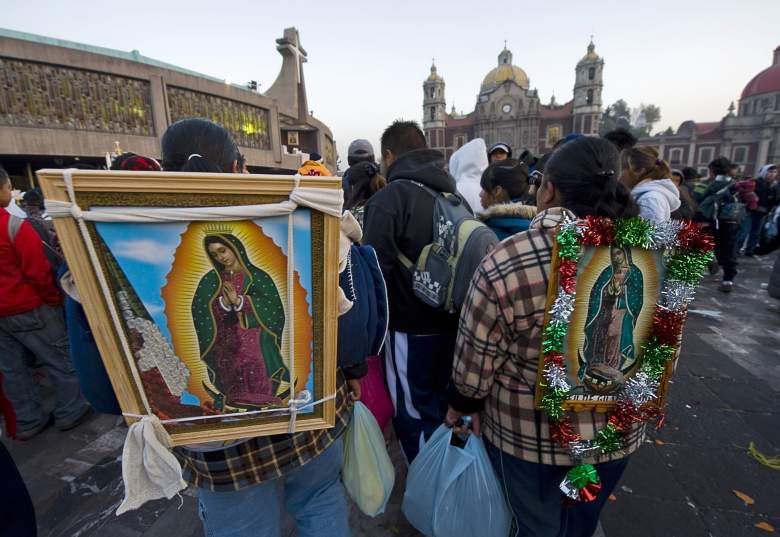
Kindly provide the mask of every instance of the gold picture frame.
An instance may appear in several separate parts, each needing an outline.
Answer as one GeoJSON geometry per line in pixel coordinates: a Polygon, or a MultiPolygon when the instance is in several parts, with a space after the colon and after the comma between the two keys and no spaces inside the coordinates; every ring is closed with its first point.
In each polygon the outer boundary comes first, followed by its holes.
{"type": "MultiPolygon", "coordinates": [[[[147,404],[162,421],[174,445],[231,440],[289,432],[290,419],[288,401],[305,389],[315,403],[296,412],[295,431],[318,430],[335,425],[335,400],[328,398],[336,392],[337,314],[339,218],[301,205],[291,216],[275,216],[232,221],[180,221],[172,223],[115,223],[85,222],[91,244],[86,243],[76,218],[55,217],[54,225],[88,321],[122,411],[130,424],[146,413],[147,404]],[[169,345],[164,353],[146,353],[153,338],[156,345],[169,345]],[[287,265],[287,249],[292,243],[293,265],[287,265]],[[261,380],[241,381],[248,372],[261,380]],[[233,254],[218,254],[219,243],[233,254]],[[164,365],[153,357],[165,356],[164,365]],[[108,285],[109,296],[101,290],[108,285]]],[[[292,176],[69,170],[76,204],[82,211],[161,207],[221,207],[273,204],[288,200],[295,186],[333,190],[342,188],[339,178],[296,178],[292,176]]],[[[38,170],[37,175],[47,201],[71,203],[63,170],[38,170]]]]}

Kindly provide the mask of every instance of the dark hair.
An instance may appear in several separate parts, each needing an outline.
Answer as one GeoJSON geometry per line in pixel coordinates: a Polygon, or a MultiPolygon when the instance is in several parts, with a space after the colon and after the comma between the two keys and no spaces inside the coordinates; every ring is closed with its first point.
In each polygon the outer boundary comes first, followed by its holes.
{"type": "Polygon", "coordinates": [[[507,193],[511,200],[516,200],[525,196],[530,188],[529,181],[529,173],[527,165],[523,162],[516,159],[508,159],[501,161],[497,161],[489,165],[482,174],[480,181],[480,185],[486,192],[491,193],[497,187],[502,187],[507,193]]]}
{"type": "Polygon", "coordinates": [[[36,188],[25,193],[22,198],[22,204],[25,206],[38,208],[42,210],[44,209],[44,199],[42,193],[36,188]]]}
{"type": "Polygon", "coordinates": [[[562,205],[581,218],[590,215],[612,217],[630,217],[639,215],[638,207],[631,198],[629,191],[618,179],[620,175],[620,159],[616,146],[604,139],[592,137],[581,137],[562,146],[552,155],[545,168],[545,178],[553,184],[560,194],[562,205]]]}
{"type": "Polygon", "coordinates": [[[238,162],[239,167],[243,166],[244,159],[230,133],[219,125],[209,120],[200,118],[190,118],[176,122],[167,129],[162,138],[161,148],[163,169],[169,171],[224,173],[231,173],[234,160],[238,162]]]}
{"type": "Polygon", "coordinates": [[[698,172],[695,168],[688,166],[689,167],[684,167],[681,171],[683,175],[684,181],[688,182],[689,181],[697,180],[700,176],[698,172]]]}
{"type": "Polygon", "coordinates": [[[0,164],[0,185],[4,185],[6,182],[10,182],[10,177],[6,170],[0,164]]]}
{"type": "Polygon", "coordinates": [[[385,178],[379,174],[379,166],[373,162],[361,162],[349,168],[347,175],[347,179],[349,187],[348,195],[348,200],[343,207],[348,210],[360,205],[369,199],[370,197],[387,184],[385,178]]]}
{"type": "Polygon", "coordinates": [[[363,162],[375,163],[375,158],[373,154],[371,155],[348,156],[348,164],[350,167],[363,162]]]}
{"type": "Polygon", "coordinates": [[[408,121],[398,120],[394,122],[383,132],[380,143],[382,156],[389,150],[397,157],[410,151],[427,147],[427,143],[424,135],[417,122],[413,121],[408,121]]]}
{"type": "Polygon", "coordinates": [[[225,246],[229,248],[235,255],[239,255],[236,251],[234,246],[225,239],[217,235],[209,235],[204,238],[204,246],[206,250],[208,255],[213,263],[218,266],[221,271],[224,267],[220,262],[213,258],[208,250],[209,245],[214,244],[220,244],[225,246]]]}
{"type": "Polygon", "coordinates": [[[729,159],[723,156],[720,156],[709,163],[708,168],[716,175],[727,175],[732,167],[733,166],[729,159]]]}
{"type": "Polygon", "coordinates": [[[618,128],[604,134],[603,138],[609,141],[615,145],[619,151],[632,148],[635,146],[638,140],[628,129],[622,128],[618,128]]]}

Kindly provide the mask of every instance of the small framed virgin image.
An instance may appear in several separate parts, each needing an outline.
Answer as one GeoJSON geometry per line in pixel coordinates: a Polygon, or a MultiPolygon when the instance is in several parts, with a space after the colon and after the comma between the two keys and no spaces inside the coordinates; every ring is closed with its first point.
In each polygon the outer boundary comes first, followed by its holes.
{"type": "Polygon", "coordinates": [[[556,420],[565,410],[610,412],[620,405],[642,412],[663,408],[667,387],[679,349],[682,328],[702,271],[712,257],[710,240],[691,222],[672,221],[655,225],[640,218],[616,219],[590,217],[566,222],[556,235],[546,311],[535,404],[556,420]]]}
{"type": "Polygon", "coordinates": [[[336,311],[339,217],[341,210],[341,183],[338,179],[230,174],[204,174],[62,170],[42,170],[37,173],[70,271],[105,366],[125,417],[130,423],[148,414],[159,418],[175,445],[219,441],[330,427],[335,421],[336,359],[336,311]]]}

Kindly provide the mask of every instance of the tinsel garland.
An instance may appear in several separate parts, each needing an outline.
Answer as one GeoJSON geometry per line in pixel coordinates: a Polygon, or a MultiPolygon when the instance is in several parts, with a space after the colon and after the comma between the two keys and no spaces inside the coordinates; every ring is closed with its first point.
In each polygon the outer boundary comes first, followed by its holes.
{"type": "Polygon", "coordinates": [[[676,356],[688,307],[694,298],[695,288],[712,258],[713,240],[691,221],[671,221],[656,225],[640,218],[617,219],[589,216],[582,220],[565,219],[556,237],[559,262],[558,293],[549,313],[548,321],[543,334],[542,348],[544,364],[540,407],[548,416],[552,441],[567,449],[575,464],[559,487],[570,500],[593,501],[601,487],[597,472],[592,465],[581,463],[585,459],[618,452],[624,448],[633,426],[657,417],[659,426],[664,422],[662,408],[651,403],[658,398],[658,391],[668,365],[676,356]],[[666,273],[652,322],[650,337],[642,346],[640,369],[616,393],[617,404],[608,415],[606,425],[597,432],[593,440],[586,440],[577,432],[565,410],[565,403],[571,389],[562,348],[574,307],[578,258],[584,246],[612,246],[667,250],[666,273]]]}

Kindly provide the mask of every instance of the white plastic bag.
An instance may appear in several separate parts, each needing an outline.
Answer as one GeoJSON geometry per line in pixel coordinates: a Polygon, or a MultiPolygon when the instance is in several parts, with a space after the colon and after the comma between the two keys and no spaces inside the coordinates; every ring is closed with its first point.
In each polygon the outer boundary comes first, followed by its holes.
{"type": "Polygon", "coordinates": [[[342,480],[350,496],[364,514],[373,517],[383,513],[392,491],[395,478],[394,468],[387,452],[383,435],[373,415],[363,403],[357,401],[354,406],[352,419],[345,433],[344,461],[342,471],[342,480]]]}
{"type": "Polygon", "coordinates": [[[402,508],[405,516],[413,526],[429,537],[505,537],[509,534],[511,516],[505,499],[486,452],[482,439],[470,434],[464,448],[450,445],[452,430],[443,424],[434,433],[410,466],[402,508]]]}

